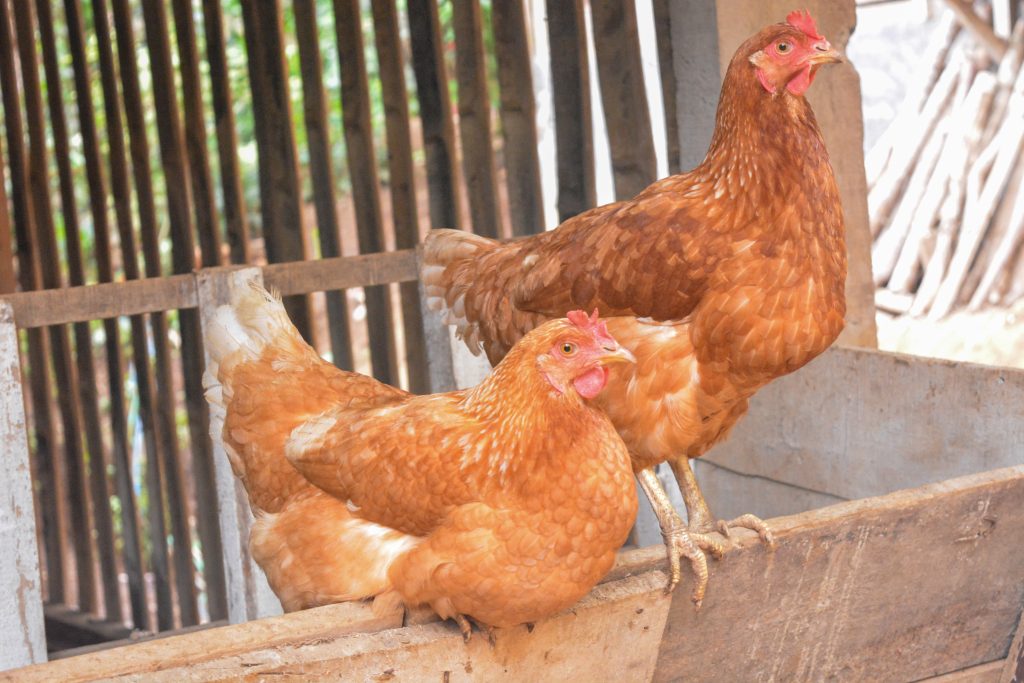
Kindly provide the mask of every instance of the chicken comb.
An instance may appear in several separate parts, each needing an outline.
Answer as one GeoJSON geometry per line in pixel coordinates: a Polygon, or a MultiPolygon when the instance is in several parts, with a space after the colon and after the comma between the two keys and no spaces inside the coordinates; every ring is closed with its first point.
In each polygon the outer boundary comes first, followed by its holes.
{"type": "Polygon", "coordinates": [[[790,12],[787,16],[786,20],[789,25],[801,31],[810,38],[814,40],[821,40],[825,37],[819,34],[814,20],[808,11],[805,9],[790,12]]]}
{"type": "Polygon", "coordinates": [[[618,345],[607,329],[605,321],[599,319],[598,309],[595,308],[592,314],[589,316],[582,310],[575,310],[568,312],[567,317],[571,323],[582,330],[589,332],[594,336],[596,340],[604,344],[618,345]]]}

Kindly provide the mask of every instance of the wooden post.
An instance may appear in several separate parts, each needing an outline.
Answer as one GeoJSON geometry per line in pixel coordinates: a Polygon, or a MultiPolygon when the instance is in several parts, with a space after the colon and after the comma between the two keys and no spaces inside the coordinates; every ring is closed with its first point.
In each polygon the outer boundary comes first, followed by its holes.
{"type": "Polygon", "coordinates": [[[0,557],[0,670],[46,661],[46,652],[38,554],[25,417],[20,373],[18,337],[11,306],[0,301],[0,443],[4,444],[5,455],[0,460],[0,546],[4,549],[0,557]]]}
{"type": "MultiPolygon", "coordinates": [[[[421,316],[424,331],[423,336],[426,355],[427,376],[429,384],[428,389],[431,394],[456,390],[456,385],[453,366],[453,348],[448,326],[443,323],[441,317],[427,306],[422,280],[417,280],[420,297],[421,316]]],[[[417,264],[421,263],[421,247],[417,247],[417,264]]]]}
{"type": "MultiPolygon", "coordinates": [[[[238,623],[282,613],[280,605],[267,583],[265,576],[253,559],[249,550],[249,537],[253,517],[245,489],[232,470],[220,438],[213,437],[213,456],[226,585],[228,619],[230,623],[238,623]]],[[[199,271],[195,274],[201,320],[205,334],[210,318],[219,306],[230,302],[233,290],[254,280],[262,283],[262,273],[258,267],[208,269],[199,271]]],[[[217,561],[209,556],[206,561],[217,561]]],[[[203,362],[208,365],[208,358],[203,362]]]]}
{"type": "Polygon", "coordinates": [[[669,8],[669,0],[652,0],[658,52],[658,60],[665,122],[667,163],[669,175],[680,173],[680,146],[677,110],[677,91],[673,60],[673,49],[671,31],[671,18],[669,8]]]}

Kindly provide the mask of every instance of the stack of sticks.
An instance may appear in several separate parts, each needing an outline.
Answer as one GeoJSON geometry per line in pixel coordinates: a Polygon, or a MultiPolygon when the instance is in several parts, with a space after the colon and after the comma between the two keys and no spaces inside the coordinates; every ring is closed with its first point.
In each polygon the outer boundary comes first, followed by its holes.
{"type": "Polygon", "coordinates": [[[877,306],[886,312],[940,318],[956,309],[1009,304],[1024,295],[1024,31],[1024,21],[1018,21],[1009,39],[1001,39],[967,2],[948,0],[950,10],[940,18],[925,52],[921,67],[892,124],[866,156],[870,225],[874,241],[872,254],[877,306]]]}

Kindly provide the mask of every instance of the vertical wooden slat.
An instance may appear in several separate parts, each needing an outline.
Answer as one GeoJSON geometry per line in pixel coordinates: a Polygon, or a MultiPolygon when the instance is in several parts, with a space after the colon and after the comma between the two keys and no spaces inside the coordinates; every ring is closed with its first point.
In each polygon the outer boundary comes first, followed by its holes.
{"type": "Polygon", "coordinates": [[[2,149],[2,144],[0,144],[0,294],[4,294],[14,292],[17,285],[14,263],[13,238],[12,225],[7,194],[2,149]]]}
{"type": "MultiPolygon", "coordinates": [[[[165,8],[163,3],[146,2],[142,6],[152,77],[161,160],[165,183],[172,245],[172,261],[175,273],[191,272],[195,265],[189,177],[178,109],[165,8]]],[[[179,311],[182,341],[181,352],[194,465],[197,483],[212,476],[212,465],[209,461],[208,436],[208,416],[201,384],[202,364],[202,346],[198,320],[193,311],[179,311]]],[[[173,627],[169,595],[158,592],[158,618],[161,631],[173,627]]],[[[117,9],[123,2],[115,0],[115,21],[120,35],[122,28],[117,9]]],[[[155,491],[158,482],[150,481],[151,490],[155,491]]],[[[168,585],[159,589],[167,592],[168,585]]],[[[130,14],[124,21],[131,21],[130,14]]],[[[163,581],[170,577],[159,577],[163,581]]]]}
{"type": "Polygon", "coordinates": [[[557,202],[559,221],[564,221],[596,205],[592,120],[589,79],[590,63],[588,53],[583,0],[547,0],[548,30],[552,77],[558,174],[558,197],[557,202]]]}
{"type": "Polygon", "coordinates": [[[408,19],[413,67],[417,85],[417,95],[425,155],[431,225],[435,228],[460,228],[459,198],[460,194],[457,180],[456,149],[455,136],[437,5],[436,0],[407,0],[408,19]]]}
{"type": "MultiPolygon", "coordinates": [[[[82,322],[72,325],[75,344],[79,400],[89,458],[89,486],[91,495],[105,617],[113,622],[122,620],[114,535],[107,481],[105,450],[101,433],[96,374],[93,359],[91,332],[88,323],[82,322]]],[[[52,12],[49,0],[37,0],[36,4],[40,33],[55,160],[57,164],[65,237],[69,286],[80,286],[85,283],[84,270],[67,127],[52,12]]],[[[76,27],[69,22],[70,41],[81,40],[81,34],[75,35],[76,27]]],[[[100,219],[105,221],[105,207],[101,202],[97,210],[94,202],[94,214],[98,211],[103,214],[100,219]]],[[[93,165],[97,160],[87,158],[87,164],[93,165]]],[[[84,133],[88,124],[84,123],[79,126],[84,133]]]]}
{"type": "MultiPolygon", "coordinates": [[[[110,145],[111,181],[126,274],[138,271],[130,220],[130,192],[113,51],[105,0],[93,0],[93,15],[103,92],[103,102],[110,145]]],[[[129,122],[131,151],[137,187],[139,216],[143,235],[143,249],[147,274],[160,277],[160,263],[155,237],[146,241],[145,234],[155,234],[157,227],[150,173],[150,159],[142,114],[134,47],[130,24],[125,35],[119,30],[121,74],[124,85],[125,113],[129,122]]],[[[147,454],[158,450],[169,458],[177,458],[177,450],[166,318],[163,312],[152,314],[153,343],[157,361],[156,386],[157,423],[155,436],[142,422],[147,454]]],[[[134,531],[125,527],[125,569],[128,574],[128,589],[131,602],[133,623],[139,628],[146,624],[145,588],[141,580],[141,564],[135,498],[127,449],[119,450],[115,439],[115,472],[119,497],[122,502],[124,519],[136,525],[134,531]],[[139,577],[133,574],[137,563],[139,577]]],[[[113,384],[111,399],[123,399],[121,386],[113,384]]],[[[145,395],[140,382],[140,398],[145,395]]],[[[126,11],[124,5],[114,11],[126,11]]],[[[133,331],[133,339],[140,336],[133,331]]]]}
{"type": "MultiPolygon", "coordinates": [[[[60,490],[57,473],[56,451],[57,447],[50,402],[49,341],[44,329],[33,328],[27,331],[31,395],[35,442],[35,462],[46,569],[47,597],[51,603],[61,604],[65,601],[64,543],[65,537],[60,511],[60,490]]],[[[39,290],[41,281],[37,254],[33,242],[31,191],[28,186],[28,162],[26,158],[24,135],[16,72],[16,59],[9,0],[0,0],[0,81],[4,104],[4,120],[8,141],[11,192],[18,258],[18,277],[22,291],[39,290]]]]}
{"type": "Polygon", "coordinates": [[[669,5],[669,0],[652,0],[657,46],[664,115],[665,119],[667,163],[669,175],[680,173],[680,144],[676,105],[677,90],[673,64],[673,53],[669,5]]]}
{"type": "MultiPolygon", "coordinates": [[[[49,328],[58,401],[64,434],[64,463],[66,468],[73,550],[75,555],[79,608],[92,613],[96,607],[96,588],[89,506],[84,473],[85,468],[77,390],[77,375],[71,359],[70,342],[66,326],[60,325],[49,328]]],[[[17,2],[14,7],[14,20],[19,39],[18,48],[26,106],[29,141],[29,178],[42,284],[47,289],[61,288],[62,284],[55,229],[50,202],[50,190],[48,177],[45,122],[35,42],[35,23],[32,2],[17,2]]]]}
{"type": "Polygon", "coordinates": [[[33,509],[32,486],[20,373],[18,336],[11,306],[5,302],[0,302],[0,443],[4,444],[4,456],[0,461],[0,545],[0,607],[5,617],[0,623],[0,671],[46,661],[46,646],[39,578],[39,561],[33,509]]]}
{"type": "MultiPolygon", "coordinates": [[[[242,7],[256,138],[258,148],[262,227],[267,256],[270,262],[303,261],[307,256],[306,233],[302,225],[301,198],[283,38],[281,0],[265,0],[261,2],[243,2],[242,7]]],[[[307,296],[294,296],[285,298],[285,306],[293,323],[307,341],[312,341],[311,311],[307,296]]]]}
{"type": "MultiPolygon", "coordinates": [[[[408,103],[397,9],[394,0],[380,0],[372,4],[386,127],[391,200],[396,249],[414,248],[419,242],[418,210],[414,175],[408,103]]],[[[420,309],[419,290],[417,282],[403,282],[400,286],[404,338],[410,392],[425,393],[429,391],[429,382],[422,314],[420,309]]]]}
{"type": "MultiPolygon", "coordinates": [[[[356,214],[358,240],[361,253],[381,252],[384,248],[383,229],[370,109],[370,99],[361,26],[359,0],[334,0],[335,23],[341,75],[341,94],[346,148],[356,214]]],[[[367,319],[373,374],[378,380],[394,385],[398,383],[395,341],[392,331],[393,319],[388,289],[385,285],[365,288],[367,319]]]]}
{"type": "Polygon", "coordinates": [[[492,4],[492,23],[500,89],[500,112],[504,144],[503,150],[511,227],[513,236],[534,234],[544,230],[543,201],[541,185],[536,124],[536,113],[526,21],[523,0],[508,0],[492,4]]]}
{"type": "MultiPolygon", "coordinates": [[[[341,257],[341,244],[331,161],[329,126],[318,32],[315,0],[294,0],[294,11],[296,35],[299,51],[303,91],[304,117],[313,190],[313,198],[317,216],[321,258],[341,257]]],[[[344,291],[326,292],[326,305],[331,346],[334,364],[344,369],[353,370],[353,362],[347,296],[344,291]]]]}
{"type": "Polygon", "coordinates": [[[452,4],[454,33],[456,42],[456,75],[458,86],[459,129],[462,146],[463,168],[468,194],[473,232],[488,237],[498,237],[501,233],[495,165],[490,126],[491,111],[487,85],[486,64],[482,30],[482,14],[479,0],[463,0],[452,4]]]}
{"type": "Polygon", "coordinates": [[[226,54],[221,0],[203,0],[204,27],[211,91],[212,108],[217,132],[219,166],[222,192],[222,208],[231,263],[246,263],[250,261],[248,220],[242,186],[237,153],[237,137],[226,54]]]}
{"type": "Polygon", "coordinates": [[[640,52],[635,3],[617,0],[591,0],[591,8],[603,107],[608,130],[616,199],[631,199],[656,179],[657,168],[640,52]]]}
{"type": "Polygon", "coordinates": [[[191,0],[172,0],[184,113],[184,128],[186,149],[189,166],[195,225],[199,240],[202,265],[206,267],[220,265],[222,261],[220,227],[217,220],[214,193],[206,147],[206,127],[203,115],[203,106],[198,52],[191,0]]]}

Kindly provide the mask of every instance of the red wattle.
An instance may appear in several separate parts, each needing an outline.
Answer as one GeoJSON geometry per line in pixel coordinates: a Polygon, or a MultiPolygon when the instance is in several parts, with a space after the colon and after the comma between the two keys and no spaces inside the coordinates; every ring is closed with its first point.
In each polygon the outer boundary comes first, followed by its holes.
{"type": "Polygon", "coordinates": [[[584,398],[591,399],[597,396],[606,385],[608,377],[608,370],[603,367],[595,367],[580,375],[573,380],[573,384],[578,393],[584,398]]]}
{"type": "Polygon", "coordinates": [[[787,84],[787,88],[792,94],[799,95],[803,95],[809,88],[813,80],[812,65],[808,64],[787,84]]]}

